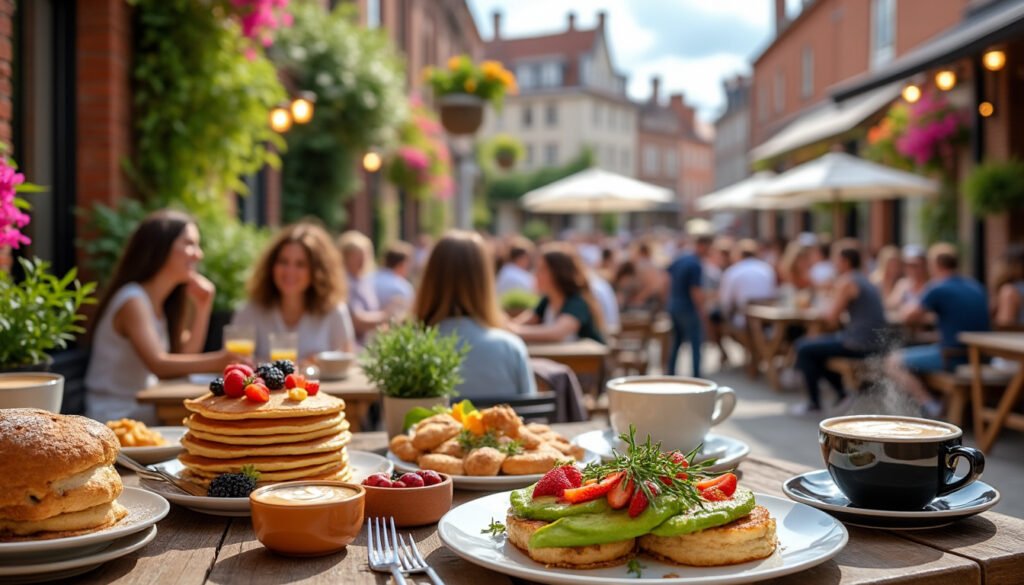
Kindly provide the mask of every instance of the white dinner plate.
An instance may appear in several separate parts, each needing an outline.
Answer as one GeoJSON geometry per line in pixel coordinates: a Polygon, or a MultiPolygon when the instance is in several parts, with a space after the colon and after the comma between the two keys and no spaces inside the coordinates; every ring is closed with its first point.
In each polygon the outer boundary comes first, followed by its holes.
{"type": "MultiPolygon", "coordinates": [[[[539,481],[545,474],[532,474],[528,475],[467,476],[463,475],[451,475],[453,482],[454,488],[473,491],[489,491],[517,489],[531,485],[539,481]]],[[[394,464],[395,469],[401,472],[414,472],[420,469],[417,464],[403,461],[399,457],[389,450],[387,455],[388,460],[394,464]]],[[[581,467],[587,464],[599,461],[599,457],[594,453],[586,451],[583,460],[576,464],[581,467]]]]}
{"type": "Polygon", "coordinates": [[[181,439],[187,431],[187,427],[179,426],[159,426],[148,428],[159,433],[165,440],[167,444],[160,446],[134,447],[122,447],[121,452],[142,465],[147,465],[164,461],[175,458],[182,450],[181,439]]]}
{"type": "MultiPolygon", "coordinates": [[[[750,446],[745,442],[736,438],[710,433],[705,436],[703,447],[694,459],[698,462],[713,458],[717,461],[708,470],[714,472],[732,470],[744,459],[750,454],[750,446]]],[[[571,442],[597,454],[601,459],[607,461],[613,458],[613,449],[621,453],[625,451],[625,446],[615,435],[613,429],[605,429],[583,433],[574,438],[571,442]]]]}
{"type": "Polygon", "coordinates": [[[18,564],[0,562],[0,583],[35,583],[77,576],[92,570],[106,562],[122,557],[142,548],[154,539],[157,533],[156,525],[110,542],[101,550],[59,561],[25,562],[18,564]]]}
{"type": "Polygon", "coordinates": [[[128,515],[115,525],[99,531],[78,536],[41,540],[33,540],[10,542],[0,542],[0,566],[10,565],[12,561],[21,563],[28,562],[52,562],[94,553],[108,547],[112,541],[145,530],[165,517],[170,509],[168,501],[159,495],[134,487],[125,487],[117,501],[128,510],[128,515]]]}
{"type": "Polygon", "coordinates": [[[653,585],[732,585],[759,581],[798,572],[822,563],[836,555],[845,546],[849,533],[841,523],[822,511],[782,498],[755,493],[756,502],[767,509],[776,522],[778,546],[772,556],[758,561],[719,567],[690,567],[664,563],[644,554],[638,555],[637,559],[643,567],[640,579],[630,574],[626,565],[588,570],[549,568],[532,560],[506,540],[505,536],[494,537],[481,533],[493,519],[504,521],[509,507],[509,491],[472,500],[451,510],[438,523],[438,533],[443,543],[457,555],[470,562],[507,575],[548,584],[597,585],[630,583],[653,585]]]}
{"type": "MultiPolygon", "coordinates": [[[[140,479],[140,485],[161,495],[173,503],[201,513],[218,516],[235,517],[247,517],[251,515],[249,498],[226,498],[195,496],[183,493],[173,486],[165,482],[140,479]]],[[[359,483],[371,474],[382,472],[389,475],[395,467],[386,458],[374,453],[356,450],[347,450],[348,463],[353,469],[352,483],[359,483]]],[[[168,473],[179,476],[185,469],[179,460],[175,459],[156,466],[168,473]]]]}

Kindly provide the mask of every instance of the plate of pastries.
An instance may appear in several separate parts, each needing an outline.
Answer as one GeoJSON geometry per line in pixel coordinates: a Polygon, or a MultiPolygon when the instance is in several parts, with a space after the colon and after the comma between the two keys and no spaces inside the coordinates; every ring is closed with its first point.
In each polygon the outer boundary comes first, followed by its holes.
{"type": "Polygon", "coordinates": [[[114,432],[120,443],[122,453],[139,463],[145,465],[169,460],[175,457],[182,451],[181,440],[187,429],[181,426],[164,426],[148,427],[144,422],[131,419],[123,419],[107,421],[106,425],[114,432]]]}

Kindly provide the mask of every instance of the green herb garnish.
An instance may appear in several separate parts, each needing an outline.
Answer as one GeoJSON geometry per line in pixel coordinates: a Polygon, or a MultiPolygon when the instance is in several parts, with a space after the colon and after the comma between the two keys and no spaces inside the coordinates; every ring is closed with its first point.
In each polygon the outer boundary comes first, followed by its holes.
{"type": "Polygon", "coordinates": [[[635,575],[635,578],[641,578],[642,574],[642,569],[646,568],[646,566],[642,564],[635,558],[629,561],[627,565],[627,574],[635,575]]]}
{"type": "Polygon", "coordinates": [[[477,435],[465,428],[458,436],[457,440],[461,448],[467,452],[484,447],[490,447],[496,449],[507,456],[519,455],[522,451],[522,444],[518,441],[514,440],[505,442],[499,441],[498,436],[492,431],[488,431],[481,435],[477,435]]]}
{"type": "Polygon", "coordinates": [[[260,472],[256,469],[254,465],[250,464],[246,465],[242,465],[241,472],[244,476],[250,477],[254,482],[258,482],[261,476],[260,472]]]}
{"type": "Polygon", "coordinates": [[[495,521],[492,516],[489,526],[486,528],[481,530],[481,534],[489,534],[493,537],[495,537],[505,533],[506,529],[505,525],[499,521],[495,521]]]}

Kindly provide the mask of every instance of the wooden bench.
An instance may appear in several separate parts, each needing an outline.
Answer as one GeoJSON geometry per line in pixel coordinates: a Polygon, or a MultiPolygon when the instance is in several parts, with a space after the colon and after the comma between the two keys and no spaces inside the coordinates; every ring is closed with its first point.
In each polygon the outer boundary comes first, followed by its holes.
{"type": "Polygon", "coordinates": [[[826,360],[826,368],[839,374],[842,378],[844,387],[850,389],[861,389],[865,383],[869,382],[871,377],[870,374],[871,365],[868,358],[838,357],[833,357],[826,360]]]}
{"type": "MultiPolygon", "coordinates": [[[[922,379],[926,387],[943,396],[947,404],[946,413],[946,418],[949,422],[958,426],[964,426],[966,409],[969,402],[973,377],[970,365],[966,364],[958,366],[954,372],[935,372],[923,375],[922,379]]],[[[1012,372],[985,365],[982,369],[982,384],[985,389],[1003,390],[1013,376],[1012,372]]]]}

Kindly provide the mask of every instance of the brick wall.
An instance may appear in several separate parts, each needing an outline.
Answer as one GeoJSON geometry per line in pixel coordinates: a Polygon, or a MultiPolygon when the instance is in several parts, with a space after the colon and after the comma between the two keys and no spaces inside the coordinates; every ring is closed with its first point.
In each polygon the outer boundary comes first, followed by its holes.
{"type": "Polygon", "coordinates": [[[13,95],[12,78],[13,44],[12,40],[13,28],[14,0],[0,0],[0,140],[10,146],[12,139],[12,99],[13,95]]]}

